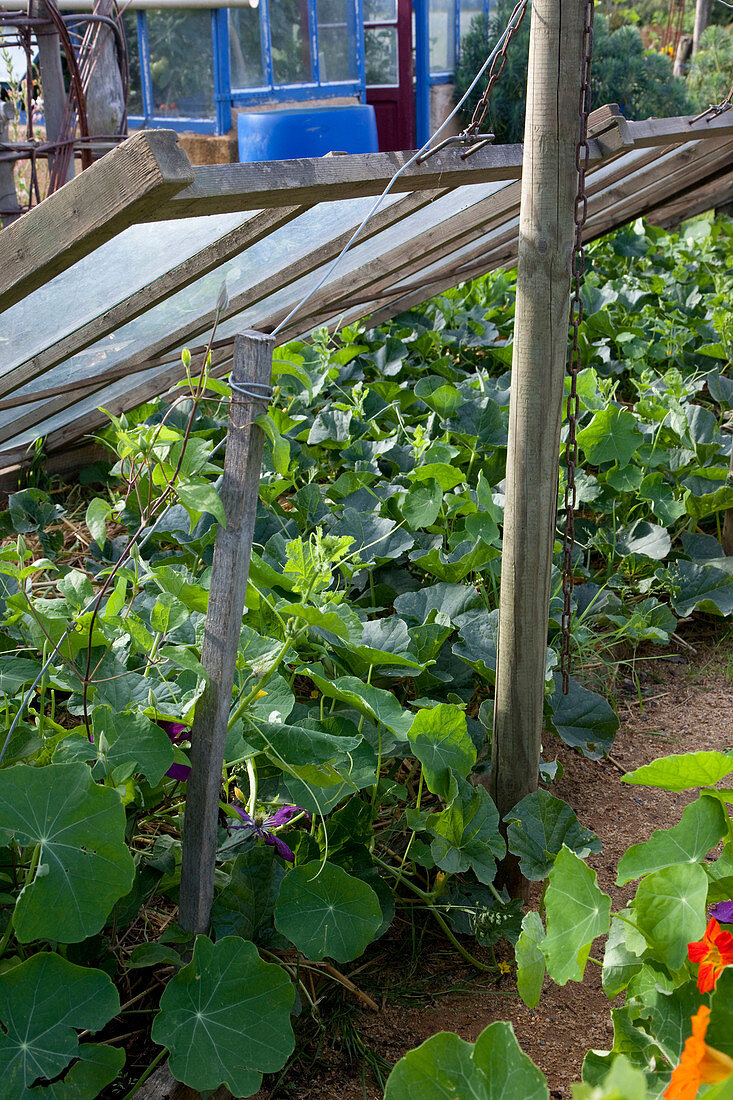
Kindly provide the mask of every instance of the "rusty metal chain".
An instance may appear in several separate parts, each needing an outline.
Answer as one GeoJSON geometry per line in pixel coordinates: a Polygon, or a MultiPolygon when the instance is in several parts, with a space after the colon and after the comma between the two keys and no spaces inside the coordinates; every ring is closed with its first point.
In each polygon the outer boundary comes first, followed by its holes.
{"type": "Polygon", "coordinates": [[[488,110],[490,97],[496,83],[502,74],[506,65],[508,49],[514,36],[521,25],[528,6],[528,0],[518,0],[508,21],[509,29],[505,39],[490,68],[487,85],[475,108],[470,122],[460,136],[473,137],[478,135],[488,110]],[[515,25],[514,19],[519,16],[515,25]]]}
{"type": "Polygon", "coordinates": [[[590,157],[588,137],[588,120],[590,112],[591,92],[590,82],[593,45],[593,26],[594,0],[586,0],[584,14],[581,91],[579,101],[580,135],[576,150],[576,161],[578,184],[574,210],[575,238],[572,265],[572,295],[570,305],[570,323],[572,332],[568,363],[570,386],[566,407],[568,430],[566,451],[565,528],[563,542],[563,599],[561,667],[563,693],[568,694],[571,662],[570,642],[572,613],[571,608],[574,580],[573,553],[575,541],[575,510],[577,502],[575,476],[578,452],[576,434],[579,405],[577,377],[581,367],[581,355],[579,345],[579,331],[583,318],[583,307],[581,289],[585,265],[583,230],[587,214],[588,200],[585,188],[585,183],[590,157]]]}

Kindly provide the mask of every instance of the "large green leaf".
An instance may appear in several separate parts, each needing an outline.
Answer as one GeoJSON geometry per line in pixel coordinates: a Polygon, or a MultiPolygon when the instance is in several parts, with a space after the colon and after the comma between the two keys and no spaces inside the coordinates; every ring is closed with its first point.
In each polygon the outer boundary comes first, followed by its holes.
{"type": "Polygon", "coordinates": [[[573,1085],[573,1100],[647,1100],[647,1082],[643,1071],[634,1067],[624,1055],[617,1055],[609,1071],[597,1085],[584,1084],[573,1085]]]}
{"type": "Polygon", "coordinates": [[[606,942],[603,961],[602,980],[604,992],[611,999],[623,990],[642,967],[642,959],[630,949],[627,941],[630,925],[626,922],[633,917],[630,910],[622,910],[623,920],[616,916],[612,918],[609,932],[606,942]]]}
{"type": "Polygon", "coordinates": [[[35,768],[21,763],[0,772],[0,844],[7,844],[12,837],[24,848],[40,846],[37,874],[18,899],[14,914],[14,930],[21,943],[43,938],[66,943],[78,942],[100,931],[115,902],[131,889],[135,867],[125,839],[125,813],[117,791],[94,784],[89,768],[81,762],[35,768]]]}
{"type": "Polygon", "coordinates": [[[280,860],[276,859],[274,846],[256,845],[236,857],[229,883],[216,897],[211,912],[211,922],[217,939],[230,935],[239,935],[242,939],[256,941],[262,936],[265,944],[272,938],[270,923],[282,881],[286,873],[280,860]]]}
{"type": "Polygon", "coordinates": [[[549,974],[558,985],[565,985],[568,980],[581,981],[592,943],[596,937],[609,931],[611,899],[598,888],[596,874],[569,848],[563,846],[550,873],[545,897],[547,934],[542,946],[549,974]]]}
{"type": "Polygon", "coordinates": [[[463,616],[460,628],[459,640],[452,645],[453,653],[464,661],[483,678],[493,683],[495,678],[498,644],[498,608],[490,612],[479,610],[473,611],[463,616]]]}
{"type": "Polygon", "coordinates": [[[436,584],[423,587],[415,591],[402,593],[394,602],[395,611],[410,624],[421,625],[427,622],[432,612],[440,613],[444,622],[454,622],[456,617],[464,612],[482,606],[482,599],[475,587],[470,585],[454,584],[441,581],[436,584]]]}
{"type": "Polygon", "coordinates": [[[668,571],[673,588],[672,605],[676,613],[682,617],[687,617],[696,609],[718,615],[727,616],[733,614],[733,577],[730,572],[711,564],[700,564],[680,560],[668,571]]]}
{"type": "Polygon", "coordinates": [[[153,1024],[152,1040],[170,1050],[169,1068],[176,1079],[200,1091],[217,1089],[223,1083],[237,1097],[252,1096],[260,1087],[263,1074],[281,1069],[294,1047],[294,1038],[290,1022],[290,1011],[294,998],[294,989],[286,972],[279,966],[261,961],[254,944],[236,937],[226,937],[215,944],[203,936],[197,936],[191,962],[170,979],[160,1000],[160,1011],[153,1024]]]}
{"type": "Polygon", "coordinates": [[[671,537],[664,527],[639,519],[628,527],[619,530],[616,545],[616,551],[624,556],[637,554],[656,560],[663,560],[667,555],[671,547],[671,537]]]}
{"type": "Polygon", "coordinates": [[[625,467],[638,447],[644,440],[633,414],[613,404],[596,412],[589,426],[578,431],[578,444],[590,464],[597,466],[607,462],[616,462],[620,468],[625,467]]]}
{"type": "Polygon", "coordinates": [[[492,883],[496,872],[495,859],[501,859],[505,853],[505,845],[500,833],[498,812],[488,792],[482,787],[473,787],[468,781],[452,779],[451,791],[456,790],[449,806],[440,813],[430,815],[427,821],[427,829],[433,837],[431,852],[436,863],[442,870],[452,873],[462,873],[471,868],[481,882],[492,883]]]}
{"type": "Polygon", "coordinates": [[[536,881],[543,879],[548,875],[558,854],[564,845],[584,859],[590,852],[601,851],[601,842],[595,833],[582,827],[572,809],[564,802],[544,790],[540,789],[523,798],[504,818],[509,824],[507,834],[509,851],[520,857],[520,868],[525,878],[536,881]]]}
{"type": "Polygon", "coordinates": [[[490,546],[483,539],[463,541],[447,553],[439,547],[434,547],[427,551],[421,550],[413,551],[409,559],[430,574],[447,583],[457,583],[472,573],[482,570],[493,559],[499,557],[500,551],[494,547],[490,546]]]}
{"type": "Polygon", "coordinates": [[[643,879],[632,904],[638,926],[657,955],[672,971],[681,968],[687,957],[687,943],[700,939],[705,929],[705,906],[708,884],[707,876],[699,864],[683,864],[669,867],[654,873],[643,879]]]}
{"type": "Polygon", "coordinates": [[[347,962],[359,956],[373,939],[382,922],[382,911],[376,894],[372,888],[334,864],[314,860],[292,869],[283,880],[275,909],[275,925],[304,955],[315,960],[329,956],[340,962],[347,962]]]}
{"type": "Polygon", "coordinates": [[[523,918],[521,933],[515,948],[515,958],[517,969],[517,990],[524,1003],[532,1009],[539,1004],[546,969],[545,959],[542,949],[542,943],[545,937],[545,930],[538,912],[529,911],[523,918]]]}
{"type": "Polygon", "coordinates": [[[467,1043],[455,1034],[443,1032],[433,1036],[398,1062],[389,1076],[383,1100],[547,1100],[549,1094],[545,1077],[518,1045],[511,1023],[499,1021],[488,1026],[479,1036],[475,1044],[467,1043]]]}
{"type": "Polygon", "coordinates": [[[699,751],[691,753],[670,755],[658,759],[647,765],[643,765],[622,777],[624,783],[657,787],[674,792],[705,786],[711,786],[733,772],[733,754],[726,754],[715,751],[699,751]]]}
{"type": "Polygon", "coordinates": [[[16,695],[21,688],[33,682],[41,669],[41,662],[25,658],[3,655],[0,659],[0,692],[12,696],[16,695]]]}
{"type": "Polygon", "coordinates": [[[710,1021],[706,1037],[707,1044],[733,1058],[733,967],[729,966],[719,975],[711,1001],[711,1012],[710,1021]]]}
{"type": "Polygon", "coordinates": [[[716,845],[726,832],[728,825],[727,816],[719,800],[713,797],[703,795],[685,809],[678,824],[667,830],[656,830],[647,842],[629,847],[618,863],[617,885],[622,885],[631,880],[675,864],[698,862],[716,845]]]}
{"type": "Polygon", "coordinates": [[[467,731],[466,715],[458,706],[450,704],[440,704],[435,707],[421,710],[416,714],[408,735],[411,749],[415,757],[420,760],[428,789],[443,798],[447,799],[451,772],[463,779],[467,776],[476,760],[476,749],[467,731]]]}
{"type": "Polygon", "coordinates": [[[364,683],[356,677],[346,676],[330,680],[319,665],[303,668],[303,674],[311,678],[316,687],[328,698],[333,698],[345,703],[376,722],[381,722],[400,740],[406,740],[412,722],[412,713],[402,708],[393,694],[383,689],[364,683]]]}
{"type": "Polygon", "coordinates": [[[554,689],[550,701],[551,716],[549,722],[552,729],[571,747],[578,748],[590,759],[599,759],[609,751],[619,726],[619,720],[614,710],[604,697],[583,687],[571,677],[567,696],[562,693],[562,677],[558,671],[554,675],[554,689]]]}
{"type": "MultiPolygon", "coordinates": [[[[119,996],[109,976],[102,971],[79,967],[52,953],[42,952],[0,975],[0,1078],[3,1096],[11,1100],[28,1100],[40,1094],[47,1095],[47,1089],[30,1090],[36,1079],[57,1078],[74,1058],[82,1057],[85,1063],[99,1064],[99,1047],[78,1044],[77,1030],[99,1031],[120,1009],[119,996]]],[[[124,1052],[116,1051],[109,1067],[115,1076],[124,1061],[124,1052]]],[[[97,1092],[68,1090],[67,1097],[95,1097],[97,1092]]],[[[91,1069],[88,1065],[82,1073],[71,1071],[74,1077],[89,1078],[91,1069]]],[[[58,1091],[51,1094],[60,1097],[65,1096],[63,1079],[58,1091]]],[[[98,1087],[103,1087],[113,1078],[108,1076],[98,1087]]]]}
{"type": "Polygon", "coordinates": [[[130,765],[145,776],[151,786],[156,787],[173,763],[174,750],[170,739],[163,729],[140,712],[115,713],[108,706],[99,706],[93,711],[92,720],[94,743],[90,743],[83,732],[62,742],[56,751],[55,758],[60,763],[76,760],[91,762],[102,760],[109,775],[121,765],[130,765]]]}
{"type": "Polygon", "coordinates": [[[644,997],[644,1006],[638,1010],[642,1020],[648,1020],[646,1027],[673,1066],[679,1061],[685,1042],[692,1032],[691,1019],[700,1005],[700,994],[695,981],[689,981],[671,991],[667,991],[656,988],[649,991],[644,997]]]}

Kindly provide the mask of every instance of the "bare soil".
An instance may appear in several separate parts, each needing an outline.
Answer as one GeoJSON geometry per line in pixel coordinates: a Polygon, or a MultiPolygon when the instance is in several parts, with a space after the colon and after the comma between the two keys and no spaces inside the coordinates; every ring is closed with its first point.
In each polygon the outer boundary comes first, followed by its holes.
{"type": "MultiPolygon", "coordinates": [[[[612,1041],[609,1004],[601,988],[600,968],[589,962],[583,983],[559,988],[547,979],[539,1007],[530,1011],[517,996],[512,973],[496,981],[464,964],[428,924],[416,929],[399,914],[391,933],[375,947],[375,956],[347,973],[381,1008],[375,1013],[355,1000],[345,1026],[343,1014],[325,1021],[326,1030],[283,1079],[270,1078],[254,1100],[296,1097],[300,1100],[381,1100],[382,1091],[364,1057],[390,1064],[440,1030],[454,1031],[471,1042],[491,1021],[511,1020],[521,1045],[548,1077],[552,1097],[559,1100],[570,1097],[570,1083],[579,1079],[584,1054],[589,1048],[608,1049],[612,1041]]],[[[661,756],[677,752],[733,748],[733,655],[730,630],[712,622],[667,651],[650,650],[635,663],[637,678],[618,679],[615,696],[622,724],[610,758],[593,762],[556,741],[545,745],[545,757],[559,759],[565,774],[551,789],[574,808],[581,822],[598,833],[604,848],[588,860],[597,873],[600,887],[612,896],[615,907],[627,900],[634,887],[615,887],[616,864],[628,845],[646,840],[655,829],[672,827],[695,792],[676,794],[621,783],[621,774],[661,756]]],[[[511,962],[511,948],[498,955],[511,962]]]]}

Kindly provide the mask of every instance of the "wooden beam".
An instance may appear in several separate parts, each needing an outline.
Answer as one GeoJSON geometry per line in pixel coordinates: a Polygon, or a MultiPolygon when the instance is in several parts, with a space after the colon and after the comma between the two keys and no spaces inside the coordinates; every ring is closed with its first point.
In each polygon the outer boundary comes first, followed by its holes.
{"type": "MultiPolygon", "coordinates": [[[[523,174],[509,428],[500,600],[499,637],[490,777],[484,779],[502,818],[526,795],[537,789],[543,720],[548,613],[557,498],[557,470],[567,349],[571,259],[575,233],[573,218],[577,185],[576,152],[585,0],[535,0],[532,7],[525,132],[525,168],[523,174]]],[[[517,860],[506,860],[503,875],[511,893],[525,893],[517,860]]]]}
{"type": "Polygon", "coordinates": [[[733,111],[728,111],[719,115],[696,120],[696,116],[684,116],[636,121],[628,121],[626,125],[629,138],[635,147],[653,147],[697,140],[720,140],[733,135],[733,111]]]}
{"type": "Polygon", "coordinates": [[[186,155],[178,145],[178,136],[173,130],[137,133],[0,233],[0,269],[4,275],[0,296],[0,311],[5,310],[133,223],[140,220],[194,180],[193,170],[186,155]]]}
{"type": "Polygon", "coordinates": [[[244,395],[248,387],[260,394],[269,387],[274,340],[257,332],[247,332],[236,339],[232,383],[242,389],[232,392],[221,495],[227,525],[218,527],[215,541],[206,624],[201,659],[209,680],[197,706],[191,734],[191,773],[187,787],[181,874],[179,923],[191,933],[207,933],[214,891],[218,824],[225,745],[232,704],[232,693],[256,515],[264,436],[254,419],[269,404],[268,398],[244,395]]]}

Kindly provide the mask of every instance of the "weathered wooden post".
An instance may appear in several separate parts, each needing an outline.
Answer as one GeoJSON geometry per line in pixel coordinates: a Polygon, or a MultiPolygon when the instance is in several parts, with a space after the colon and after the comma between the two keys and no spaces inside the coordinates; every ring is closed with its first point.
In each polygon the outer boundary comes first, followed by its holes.
{"type": "MultiPolygon", "coordinates": [[[[0,223],[4,227],[10,224],[20,216],[20,207],[17,196],[14,171],[15,162],[10,160],[0,162],[0,223]]],[[[10,123],[15,113],[13,104],[9,102],[0,102],[0,143],[9,141],[9,131],[10,123]]]]}
{"type": "Polygon", "coordinates": [[[188,784],[184,825],[179,919],[182,926],[193,933],[206,933],[213,896],[217,826],[225,742],[231,706],[237,649],[240,635],[256,513],[264,435],[253,421],[268,401],[274,338],[251,330],[235,339],[228,435],[221,492],[227,527],[218,529],[215,545],[202,662],[210,681],[198,703],[191,735],[191,773],[188,784]]]}
{"type": "MultiPolygon", "coordinates": [[[[502,816],[537,786],[542,725],[550,583],[558,485],[558,459],[568,333],[571,268],[577,183],[576,152],[580,129],[579,107],[585,0],[535,0],[532,7],[520,221],[516,304],[501,583],[498,657],[491,771],[488,786],[502,816]]],[[[507,886],[514,894],[524,891],[517,865],[508,862],[504,869],[507,886]]]]}

